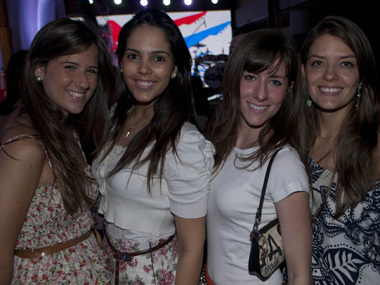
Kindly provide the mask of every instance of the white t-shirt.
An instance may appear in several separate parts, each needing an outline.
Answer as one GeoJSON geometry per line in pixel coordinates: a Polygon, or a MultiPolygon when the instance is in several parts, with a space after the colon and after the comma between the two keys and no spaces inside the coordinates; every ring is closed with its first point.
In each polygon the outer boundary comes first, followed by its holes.
{"type": "MultiPolygon", "coordinates": [[[[224,166],[212,181],[208,205],[207,226],[207,267],[210,277],[217,285],[230,284],[242,285],[247,284],[281,284],[282,276],[278,269],[268,280],[264,282],[248,273],[248,263],[251,246],[250,241],[250,235],[255,219],[256,211],[259,205],[260,198],[265,174],[269,160],[260,168],[254,171],[238,168],[248,163],[235,159],[236,154],[245,155],[252,153],[256,148],[242,150],[235,148],[229,156],[224,166]]],[[[298,153],[290,147],[284,147],[277,155],[272,165],[262,211],[262,218],[259,229],[277,217],[274,203],[280,201],[294,192],[301,191],[309,192],[308,180],[304,166],[300,160],[298,153]]],[[[251,169],[257,167],[258,161],[248,168],[251,169]]]]}
{"type": "MultiPolygon", "coordinates": [[[[151,194],[147,188],[147,175],[148,163],[132,171],[132,166],[128,166],[109,178],[104,178],[112,170],[126,149],[116,145],[106,159],[99,163],[99,158],[93,162],[93,175],[98,180],[102,197],[99,208],[99,212],[104,215],[107,225],[108,233],[117,238],[127,239],[137,242],[148,242],[163,238],[167,238],[175,233],[174,214],[183,218],[195,218],[204,217],[207,213],[207,203],[209,192],[211,171],[213,164],[214,147],[196,128],[193,124],[184,123],[177,145],[178,158],[170,149],[166,156],[163,177],[161,184],[158,174],[154,178],[151,185],[151,194]]],[[[152,144],[143,152],[143,157],[151,150],[152,144]]]]}

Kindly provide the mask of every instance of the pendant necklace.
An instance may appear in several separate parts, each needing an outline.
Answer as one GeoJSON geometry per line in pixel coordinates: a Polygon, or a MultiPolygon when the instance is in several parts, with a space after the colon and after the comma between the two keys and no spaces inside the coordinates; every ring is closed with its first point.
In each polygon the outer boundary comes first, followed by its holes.
{"type": "Polygon", "coordinates": [[[125,137],[127,138],[131,132],[132,128],[130,128],[126,134],[125,137]]]}

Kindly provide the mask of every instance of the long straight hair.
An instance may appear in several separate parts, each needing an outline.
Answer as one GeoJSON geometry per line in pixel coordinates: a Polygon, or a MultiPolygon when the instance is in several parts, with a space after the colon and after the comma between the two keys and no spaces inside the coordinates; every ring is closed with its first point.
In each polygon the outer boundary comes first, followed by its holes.
{"type": "MultiPolygon", "coordinates": [[[[120,65],[125,53],[127,40],[130,34],[137,28],[141,26],[152,26],[161,29],[170,45],[174,60],[174,65],[177,66],[177,76],[171,79],[168,86],[165,90],[154,102],[154,114],[151,122],[136,135],[133,139],[115,167],[108,175],[111,176],[119,171],[127,165],[133,164],[134,169],[149,161],[147,177],[148,177],[148,189],[150,192],[150,185],[153,175],[158,174],[161,180],[163,174],[165,158],[167,152],[171,147],[176,154],[176,146],[181,128],[186,120],[196,124],[191,98],[191,69],[192,59],[183,37],[178,27],[172,19],[164,12],[158,9],[152,8],[147,8],[140,11],[128,22],[122,28],[119,36],[117,54],[120,65]],[[146,157],[142,158],[143,151],[152,143],[154,143],[153,147],[146,157]]],[[[117,102],[112,122],[113,129],[108,140],[107,149],[103,158],[111,151],[119,136],[124,123],[128,116],[128,112],[136,103],[133,95],[127,87],[123,77],[119,74],[117,82],[116,98],[117,102]]]]}
{"type": "Polygon", "coordinates": [[[45,25],[36,35],[30,47],[26,62],[25,73],[25,85],[23,94],[24,110],[29,116],[37,137],[41,139],[48,152],[54,176],[59,186],[66,211],[71,214],[77,212],[84,202],[90,207],[94,201],[87,195],[86,190],[92,180],[78,164],[73,151],[77,142],[73,135],[73,128],[62,128],[62,121],[66,125],[87,130],[83,137],[92,137],[96,144],[102,140],[108,114],[107,107],[107,98],[112,92],[114,81],[114,71],[110,54],[105,45],[102,38],[84,22],[67,19],[59,19],[45,25]],[[94,94],[85,107],[82,113],[74,116],[70,115],[66,118],[61,108],[50,99],[41,82],[37,81],[34,73],[37,66],[42,65],[46,66],[51,60],[62,56],[80,53],[86,51],[91,45],[95,46],[97,52],[98,64],[97,87],[94,94]]]}
{"type": "MultiPolygon", "coordinates": [[[[260,73],[272,67],[274,63],[278,60],[276,71],[282,63],[285,63],[289,86],[292,82],[296,81],[299,73],[298,69],[296,52],[289,38],[280,31],[276,29],[262,29],[248,33],[239,43],[227,62],[226,68],[223,76],[222,89],[223,99],[220,110],[217,115],[216,123],[211,135],[211,139],[215,146],[216,150],[214,171],[217,171],[222,166],[234,147],[237,139],[238,130],[241,123],[240,96],[240,83],[244,71],[255,73],[260,73]]],[[[245,159],[251,161],[251,164],[257,160],[262,164],[274,150],[286,144],[289,144],[297,149],[298,148],[296,128],[297,118],[297,107],[300,103],[300,99],[296,95],[295,85],[286,95],[281,107],[277,113],[270,119],[260,132],[258,141],[260,147],[251,155],[245,159]]]]}
{"type": "MultiPolygon", "coordinates": [[[[300,55],[302,64],[306,64],[307,59],[310,48],[317,39],[324,35],[329,35],[339,38],[352,50],[356,57],[360,77],[358,81],[362,82],[361,97],[359,102],[353,101],[347,114],[343,121],[338,134],[338,141],[336,147],[336,164],[334,172],[338,178],[335,217],[339,217],[350,207],[355,207],[363,198],[379,177],[378,137],[379,125],[379,114],[380,108],[378,79],[374,56],[370,43],[361,29],[349,19],[339,16],[328,16],[316,25],[309,33],[302,47],[300,55]]],[[[319,129],[317,117],[317,111],[314,106],[306,107],[306,82],[303,78],[299,83],[300,97],[303,101],[298,124],[300,136],[305,146],[303,156],[307,156],[316,139],[319,129]]]]}

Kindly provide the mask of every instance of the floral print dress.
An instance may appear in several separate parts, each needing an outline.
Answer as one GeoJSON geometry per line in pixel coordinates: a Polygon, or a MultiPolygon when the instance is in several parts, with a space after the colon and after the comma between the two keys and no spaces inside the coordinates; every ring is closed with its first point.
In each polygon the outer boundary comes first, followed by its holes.
{"type": "MultiPolygon", "coordinates": [[[[94,235],[92,233],[89,238],[67,249],[43,257],[39,257],[31,259],[14,256],[14,271],[12,284],[109,284],[110,279],[108,269],[105,264],[105,254],[98,244],[94,235]]],[[[29,249],[37,249],[62,243],[79,238],[92,229],[94,225],[94,220],[89,209],[85,209],[80,210],[74,215],[69,215],[65,210],[61,194],[57,183],[40,186],[36,191],[29,208],[16,245],[16,250],[29,249]]],[[[88,193],[91,198],[95,199],[98,194],[98,189],[94,184],[88,186],[88,193]]],[[[10,143],[16,139],[29,138],[33,138],[28,135],[23,135],[8,140],[5,144],[10,143]]],[[[43,147],[48,160],[48,155],[43,143],[34,138],[43,147]]],[[[89,169],[85,170],[90,173],[89,169]]]]}
{"type": "Polygon", "coordinates": [[[336,219],[333,218],[336,209],[335,205],[336,197],[336,178],[331,187],[331,191],[328,197],[325,207],[320,211],[323,199],[326,195],[331,183],[331,177],[333,173],[317,164],[313,159],[309,158],[309,162],[313,173],[312,178],[314,197],[314,201],[312,212],[314,216],[312,225],[313,237],[312,268],[312,275],[314,284],[333,284],[340,285],[349,284],[379,284],[380,276],[380,181],[376,182],[373,188],[369,190],[363,200],[354,208],[348,208],[343,215],[336,219]]]}

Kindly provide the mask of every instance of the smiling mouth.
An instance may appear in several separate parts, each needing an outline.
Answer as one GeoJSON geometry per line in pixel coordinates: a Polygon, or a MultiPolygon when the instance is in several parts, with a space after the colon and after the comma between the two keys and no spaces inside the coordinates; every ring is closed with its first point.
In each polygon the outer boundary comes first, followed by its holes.
{"type": "Polygon", "coordinates": [[[318,88],[323,92],[326,93],[337,93],[341,91],[343,89],[341,88],[335,88],[337,87],[333,88],[322,87],[318,88]]]}
{"type": "Polygon", "coordinates": [[[155,83],[153,81],[139,80],[135,80],[137,86],[144,88],[148,88],[154,85],[155,83]]]}
{"type": "Polygon", "coordinates": [[[251,103],[248,103],[249,106],[253,109],[259,111],[263,111],[267,109],[269,107],[267,106],[258,106],[251,103]]]}
{"type": "Polygon", "coordinates": [[[68,90],[68,92],[72,97],[76,98],[80,98],[84,97],[84,93],[73,92],[69,92],[68,90]]]}

